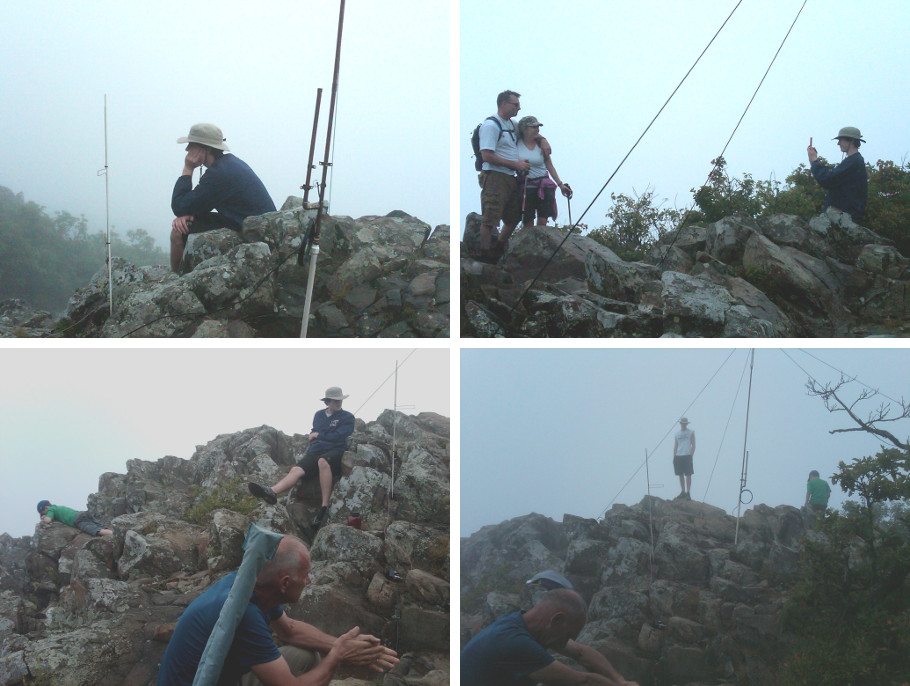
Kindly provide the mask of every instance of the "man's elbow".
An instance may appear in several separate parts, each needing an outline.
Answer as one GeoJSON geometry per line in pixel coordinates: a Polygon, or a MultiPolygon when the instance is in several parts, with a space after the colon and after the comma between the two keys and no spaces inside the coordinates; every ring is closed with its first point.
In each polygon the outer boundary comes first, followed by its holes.
{"type": "Polygon", "coordinates": [[[481,150],[481,155],[483,162],[490,163],[494,161],[493,159],[494,155],[493,151],[487,150],[481,150]]]}

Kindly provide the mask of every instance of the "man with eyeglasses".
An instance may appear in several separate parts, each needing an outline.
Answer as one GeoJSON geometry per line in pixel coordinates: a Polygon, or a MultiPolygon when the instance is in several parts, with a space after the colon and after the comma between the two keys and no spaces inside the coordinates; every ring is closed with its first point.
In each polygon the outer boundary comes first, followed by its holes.
{"type": "MultiPolygon", "coordinates": [[[[328,684],[339,668],[344,667],[381,673],[391,669],[398,661],[396,652],[383,646],[375,636],[362,634],[357,626],[338,637],[332,636],[303,621],[292,619],[284,612],[282,604],[297,603],[304,588],[310,581],[311,558],[305,544],[294,536],[285,536],[280,541],[273,557],[263,566],[256,579],[252,595],[241,616],[219,677],[219,684],[321,686],[328,684]],[[271,630],[285,643],[280,649],[276,646],[271,630]]],[[[236,570],[222,578],[189,604],[177,623],[159,667],[157,686],[191,686],[204,651],[238,575],[236,570]]]]}
{"type": "Polygon", "coordinates": [[[295,466],[291,468],[286,476],[270,488],[254,482],[249,482],[248,487],[251,494],[271,504],[277,503],[277,495],[289,490],[302,478],[315,478],[318,473],[322,499],[321,508],[311,523],[314,529],[321,527],[325,520],[334,478],[341,476],[341,462],[347,439],[354,430],[355,415],[342,409],[342,402],[348,395],[343,394],[341,387],[329,387],[322,400],[326,405],[325,410],[317,411],[314,417],[311,431],[308,437],[309,447],[302,459],[295,466]]]}

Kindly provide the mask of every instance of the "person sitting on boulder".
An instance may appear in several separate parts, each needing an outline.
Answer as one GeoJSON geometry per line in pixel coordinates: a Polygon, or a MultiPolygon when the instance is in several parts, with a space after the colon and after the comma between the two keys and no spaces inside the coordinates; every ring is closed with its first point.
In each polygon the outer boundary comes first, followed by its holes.
{"type": "Polygon", "coordinates": [[[78,511],[65,506],[51,504],[49,500],[41,500],[37,505],[37,509],[43,523],[51,524],[54,520],[78,529],[92,536],[108,536],[113,535],[113,531],[96,520],[86,511],[78,511]]]}
{"type": "Polygon", "coordinates": [[[569,643],[575,640],[586,624],[586,606],[582,597],[573,590],[559,588],[546,592],[531,609],[523,613],[513,612],[500,618],[474,636],[461,651],[461,683],[476,686],[523,686],[534,683],[551,684],[589,684],[599,686],[615,686],[626,682],[596,673],[577,670],[555,660],[549,651],[564,652],[569,643]]]}
{"type": "Polygon", "coordinates": [[[817,150],[810,144],[807,150],[812,173],[817,182],[827,191],[823,210],[832,206],[850,214],[853,221],[858,223],[863,220],[866,207],[868,188],[868,178],[864,159],[858,151],[864,141],[858,128],[849,126],[841,128],[837,136],[833,140],[838,140],[838,146],[845,155],[844,159],[833,169],[825,166],[818,160],[817,150]]]}
{"type": "Polygon", "coordinates": [[[171,241],[171,268],[176,274],[179,270],[189,234],[221,228],[228,228],[240,231],[244,218],[276,211],[276,207],[260,179],[247,164],[230,153],[220,128],[212,124],[201,123],[192,126],[188,136],[179,138],[177,144],[187,143],[183,172],[175,184],[172,195],[171,207],[176,217],[172,224],[171,241]],[[195,169],[201,166],[208,168],[196,187],[192,189],[192,176],[195,169]]]}
{"type": "MultiPolygon", "coordinates": [[[[336,638],[305,622],[289,618],[280,605],[298,601],[304,587],[309,583],[310,555],[304,543],[293,536],[283,536],[273,557],[266,562],[257,576],[253,592],[237,627],[220,675],[219,684],[321,686],[327,685],[341,665],[384,673],[398,662],[396,652],[381,645],[377,637],[360,633],[358,626],[336,638]],[[272,629],[285,644],[279,651],[272,636],[272,629]]],[[[223,577],[187,606],[177,623],[160,664],[156,686],[191,686],[204,650],[237,576],[236,571],[223,577]]]]}
{"type": "Polygon", "coordinates": [[[309,446],[303,458],[278,482],[269,488],[254,482],[248,482],[248,488],[251,494],[271,504],[277,503],[277,495],[290,489],[302,478],[314,478],[318,473],[321,492],[321,507],[311,524],[316,530],[323,524],[326,516],[334,478],[341,476],[341,459],[344,453],[346,441],[353,431],[355,419],[353,414],[342,409],[342,402],[349,396],[342,393],[341,387],[329,387],[322,400],[326,405],[326,410],[317,411],[314,417],[311,431],[308,437],[309,446]]]}

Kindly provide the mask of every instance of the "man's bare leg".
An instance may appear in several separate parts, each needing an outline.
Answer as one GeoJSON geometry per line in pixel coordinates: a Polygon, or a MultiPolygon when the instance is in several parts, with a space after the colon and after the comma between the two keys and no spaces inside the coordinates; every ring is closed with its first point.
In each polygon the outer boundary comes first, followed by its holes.
{"type": "Polygon", "coordinates": [[[291,468],[286,476],[270,488],[272,491],[277,494],[283,493],[291,488],[305,475],[305,471],[299,466],[296,465],[291,468]]]}
{"type": "Polygon", "coordinates": [[[185,235],[173,229],[170,236],[170,262],[172,272],[179,273],[185,247],[185,235]]]}
{"type": "Polygon", "coordinates": [[[329,504],[329,499],[331,494],[333,478],[331,467],[325,458],[320,458],[317,463],[319,468],[319,479],[322,499],[321,506],[327,508],[329,504]]]}

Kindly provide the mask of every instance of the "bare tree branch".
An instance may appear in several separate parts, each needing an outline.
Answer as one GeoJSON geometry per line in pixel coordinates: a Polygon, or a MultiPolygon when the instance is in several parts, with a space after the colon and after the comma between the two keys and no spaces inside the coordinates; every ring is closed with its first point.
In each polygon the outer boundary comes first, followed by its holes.
{"type": "Polygon", "coordinates": [[[837,383],[823,385],[810,378],[806,385],[809,395],[821,398],[829,412],[845,412],[857,426],[830,430],[831,434],[859,431],[865,431],[889,442],[896,447],[906,451],[910,450],[910,441],[902,441],[893,434],[879,426],[885,422],[893,422],[910,418],[910,403],[901,400],[899,404],[901,412],[896,416],[890,416],[894,407],[889,403],[883,403],[869,413],[865,420],[858,415],[857,405],[877,395],[877,390],[863,389],[852,402],[846,402],[842,397],[845,393],[845,387],[856,380],[842,375],[837,383]]]}

